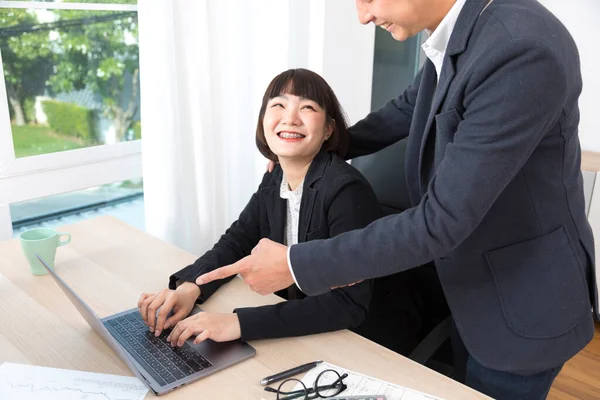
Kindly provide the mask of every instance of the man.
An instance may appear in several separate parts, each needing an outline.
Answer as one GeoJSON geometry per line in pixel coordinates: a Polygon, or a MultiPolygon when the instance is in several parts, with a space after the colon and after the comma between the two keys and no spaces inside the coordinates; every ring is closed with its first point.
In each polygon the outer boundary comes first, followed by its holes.
{"type": "Polygon", "coordinates": [[[239,272],[254,291],[265,294],[295,283],[307,294],[314,295],[364,279],[395,273],[434,260],[456,326],[468,352],[466,384],[498,399],[543,399],[563,364],[589,342],[593,336],[592,301],[596,303],[593,236],[585,215],[578,132],[579,113],[577,103],[582,84],[577,48],[567,30],[552,14],[534,0],[356,0],[360,23],[373,23],[389,31],[396,40],[403,40],[425,29],[432,33],[424,48],[429,59],[410,87],[400,96],[352,127],[351,157],[375,152],[408,136],[406,163],[407,182],[413,207],[403,213],[378,220],[365,228],[329,239],[286,247],[263,240],[245,260],[198,278],[199,284],[239,272]]]}

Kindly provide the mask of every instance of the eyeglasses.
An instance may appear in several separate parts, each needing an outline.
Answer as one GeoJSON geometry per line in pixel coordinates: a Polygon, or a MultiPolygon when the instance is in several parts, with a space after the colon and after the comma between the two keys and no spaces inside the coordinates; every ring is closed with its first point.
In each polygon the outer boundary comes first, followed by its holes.
{"type": "Polygon", "coordinates": [[[305,384],[300,380],[294,378],[288,379],[282,382],[277,389],[269,387],[265,387],[265,391],[277,393],[277,400],[310,400],[320,398],[327,398],[335,396],[347,389],[347,385],[343,383],[343,379],[347,377],[347,372],[341,375],[335,370],[329,369],[321,372],[317,377],[312,388],[307,388],[305,384]],[[300,388],[296,388],[299,384],[300,388]]]}

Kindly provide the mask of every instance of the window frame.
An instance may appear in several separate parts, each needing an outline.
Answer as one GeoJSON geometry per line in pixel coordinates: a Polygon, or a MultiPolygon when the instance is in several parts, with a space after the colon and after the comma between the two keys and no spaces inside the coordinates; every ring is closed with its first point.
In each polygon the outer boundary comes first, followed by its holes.
{"type": "MultiPolygon", "coordinates": [[[[73,191],[118,181],[142,177],[142,164],[141,159],[142,139],[130,141],[89,147],[21,158],[16,158],[14,148],[2,58],[0,53],[0,207],[3,211],[0,215],[0,240],[7,239],[8,231],[12,236],[12,223],[8,206],[12,203],[73,191]]],[[[19,9],[47,9],[109,11],[138,11],[138,4],[76,3],[33,2],[4,0],[0,2],[0,8],[19,9]]]]}

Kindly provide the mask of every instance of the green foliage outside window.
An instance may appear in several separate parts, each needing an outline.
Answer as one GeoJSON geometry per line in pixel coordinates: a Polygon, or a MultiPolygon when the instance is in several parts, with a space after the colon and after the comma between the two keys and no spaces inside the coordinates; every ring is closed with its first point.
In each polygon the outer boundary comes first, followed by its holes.
{"type": "Polygon", "coordinates": [[[35,100],[31,97],[27,97],[23,102],[23,109],[27,123],[28,123],[32,124],[36,122],[35,115],[35,100]]]}
{"type": "Polygon", "coordinates": [[[88,142],[95,142],[94,125],[94,111],[72,104],[48,100],[42,102],[42,107],[48,119],[48,124],[53,131],[66,135],[78,137],[88,142]]]}
{"type": "Polygon", "coordinates": [[[142,139],[141,138],[141,123],[140,121],[136,121],[132,126],[134,133],[133,139],[136,140],[142,139]]]}
{"type": "MultiPolygon", "coordinates": [[[[132,124],[138,110],[139,70],[137,37],[138,33],[137,12],[127,11],[46,10],[46,21],[40,21],[37,10],[13,9],[0,9],[0,47],[12,120],[15,125],[22,126],[31,121],[26,114],[25,105],[28,98],[30,103],[37,95],[42,95],[46,89],[51,96],[61,93],[71,93],[85,88],[101,99],[100,113],[113,122],[118,142],[123,140],[132,124]],[[48,15],[54,16],[48,20],[48,15]]],[[[113,3],[135,3],[135,1],[120,0],[113,3]]]]}
{"type": "MultiPolygon", "coordinates": [[[[62,0],[62,2],[67,3],[94,3],[115,4],[137,4],[139,0],[62,0]]],[[[41,1],[52,2],[57,0],[20,0],[23,1],[41,1]]]]}
{"type": "Polygon", "coordinates": [[[26,85],[32,78],[38,76],[51,61],[52,55],[48,38],[47,31],[45,36],[32,32],[24,32],[18,36],[4,36],[2,28],[13,28],[17,26],[29,26],[37,24],[37,19],[35,15],[23,9],[0,9],[0,50],[2,57],[7,92],[12,119],[20,126],[24,125],[26,116],[23,110],[23,102],[26,98],[35,96],[35,88],[26,85]]]}

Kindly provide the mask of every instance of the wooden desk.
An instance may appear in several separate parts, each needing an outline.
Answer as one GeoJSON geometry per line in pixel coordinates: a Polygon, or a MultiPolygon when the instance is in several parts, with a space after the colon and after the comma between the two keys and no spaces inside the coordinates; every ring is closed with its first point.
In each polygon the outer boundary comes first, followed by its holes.
{"type": "Polygon", "coordinates": [[[582,170],[586,171],[599,172],[600,170],[600,153],[596,152],[586,151],[582,151],[582,170]]]}
{"type": "MultiPolygon", "coordinates": [[[[31,275],[17,239],[0,243],[0,361],[123,375],[134,375],[84,321],[50,276],[38,277],[31,275]]],[[[285,339],[255,341],[251,343],[257,350],[257,356],[163,396],[168,399],[276,399],[273,394],[265,392],[258,382],[261,378],[306,362],[319,359],[414,389],[449,399],[476,399],[485,397],[470,389],[355,334],[346,330],[332,333],[285,339]]],[[[144,291],[158,291],[164,287],[171,272],[194,261],[195,256],[127,225],[112,217],[103,217],[59,228],[72,234],[72,243],[57,250],[56,270],[101,317],[136,306],[139,295],[144,291]]],[[[281,299],[273,295],[263,297],[252,292],[237,278],[216,293],[203,307],[208,310],[226,313],[239,306],[273,304],[281,299]]],[[[155,397],[150,392],[146,398],[155,397]]]]}

